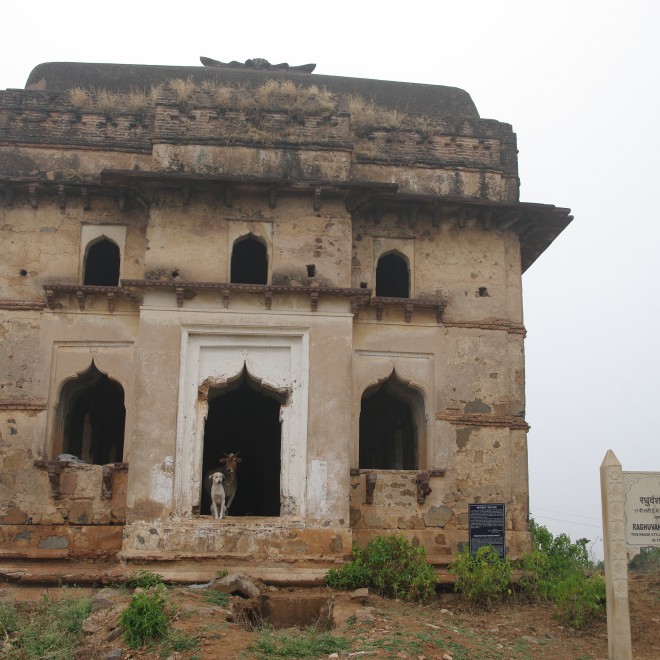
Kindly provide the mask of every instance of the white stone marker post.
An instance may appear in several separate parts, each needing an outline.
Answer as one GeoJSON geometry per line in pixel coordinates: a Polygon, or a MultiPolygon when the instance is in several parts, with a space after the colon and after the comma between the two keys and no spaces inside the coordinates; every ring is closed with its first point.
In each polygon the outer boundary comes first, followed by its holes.
{"type": "Polygon", "coordinates": [[[622,466],[612,451],[609,449],[600,467],[605,570],[606,584],[606,601],[608,636],[608,660],[632,660],[632,652],[629,609],[627,551],[625,531],[625,498],[622,466]]]}

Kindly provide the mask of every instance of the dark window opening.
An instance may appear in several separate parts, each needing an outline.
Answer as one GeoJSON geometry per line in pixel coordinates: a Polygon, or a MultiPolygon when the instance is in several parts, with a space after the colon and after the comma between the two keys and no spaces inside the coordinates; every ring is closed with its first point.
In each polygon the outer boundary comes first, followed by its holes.
{"type": "MultiPolygon", "coordinates": [[[[280,407],[285,401],[273,392],[264,389],[244,371],[240,378],[222,391],[209,391],[208,416],[205,424],[202,479],[207,479],[208,472],[222,467],[218,460],[228,453],[239,453],[241,460],[237,470],[237,491],[229,512],[230,516],[280,516],[280,463],[281,441],[280,407]]],[[[210,500],[207,488],[202,487],[201,515],[210,515],[210,500]]]]}
{"type": "Polygon", "coordinates": [[[125,415],[124,391],[121,385],[100,372],[93,363],[88,370],[77,378],[65,384],[60,397],[60,408],[64,422],[62,452],[74,455],[88,463],[100,465],[123,461],[125,415]]]}
{"type": "Polygon", "coordinates": [[[256,284],[267,284],[268,272],[268,262],[266,246],[263,243],[252,236],[248,236],[238,239],[234,244],[231,259],[231,272],[230,279],[231,283],[256,284]]]}
{"type": "Polygon", "coordinates": [[[317,273],[316,270],[316,266],[313,264],[308,264],[310,265],[306,265],[307,272],[307,276],[310,277],[315,277],[317,273]]]}
{"type": "Polygon", "coordinates": [[[108,239],[104,238],[88,247],[85,260],[84,277],[83,285],[112,286],[118,286],[119,282],[120,268],[120,251],[118,246],[113,242],[108,239]]]}
{"type": "Polygon", "coordinates": [[[423,404],[421,395],[399,381],[394,374],[387,381],[367,390],[362,397],[359,427],[359,468],[364,469],[381,469],[414,470],[419,468],[418,453],[418,436],[419,426],[416,420],[423,415],[423,404]]]}
{"type": "Polygon", "coordinates": [[[409,291],[409,278],[408,265],[405,259],[401,256],[395,253],[390,253],[379,258],[376,271],[376,296],[381,297],[389,297],[408,298],[410,294],[409,291]]]}

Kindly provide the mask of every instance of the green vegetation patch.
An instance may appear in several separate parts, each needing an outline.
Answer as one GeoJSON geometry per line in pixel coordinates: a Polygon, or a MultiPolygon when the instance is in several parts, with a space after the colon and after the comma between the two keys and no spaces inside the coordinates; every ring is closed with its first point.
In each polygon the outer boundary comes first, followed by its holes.
{"type": "Polygon", "coordinates": [[[350,642],[345,638],[311,628],[303,631],[286,630],[278,631],[264,630],[261,637],[250,649],[260,658],[314,658],[350,648],[350,642]]]}
{"type": "Polygon", "coordinates": [[[455,589],[469,600],[473,605],[484,608],[488,608],[500,601],[509,593],[512,574],[511,564],[507,559],[503,560],[492,546],[482,546],[475,555],[471,554],[468,547],[464,547],[459,550],[455,559],[449,566],[449,572],[457,576],[455,589]]]}
{"type": "Polygon", "coordinates": [[[587,546],[589,541],[583,538],[573,543],[566,533],[554,537],[545,526],[540,526],[530,518],[530,530],[533,542],[533,550],[522,559],[524,575],[520,583],[523,592],[533,597],[549,600],[554,603],[557,619],[578,629],[603,612],[605,603],[605,581],[602,575],[594,571],[595,567],[589,556],[587,546]]]}
{"type": "Polygon", "coordinates": [[[4,604],[0,605],[0,631],[5,638],[1,651],[1,656],[14,659],[61,658],[71,657],[75,648],[79,645],[82,638],[82,623],[91,613],[91,597],[76,595],[75,590],[71,590],[71,595],[54,601],[47,595],[37,603],[23,603],[14,605],[4,604]]]}
{"type": "Polygon", "coordinates": [[[168,611],[164,585],[160,585],[150,592],[142,591],[133,595],[129,607],[121,614],[120,624],[124,631],[123,636],[127,645],[133,648],[139,648],[164,638],[168,628],[168,611]]]}
{"type": "Polygon", "coordinates": [[[371,540],[363,550],[353,544],[353,559],[340,569],[331,569],[327,576],[327,582],[330,587],[342,589],[352,589],[369,586],[383,596],[397,598],[408,601],[420,601],[428,599],[435,593],[436,579],[433,568],[426,563],[426,554],[423,547],[416,547],[404,536],[394,534],[385,536],[379,536],[371,540]]]}

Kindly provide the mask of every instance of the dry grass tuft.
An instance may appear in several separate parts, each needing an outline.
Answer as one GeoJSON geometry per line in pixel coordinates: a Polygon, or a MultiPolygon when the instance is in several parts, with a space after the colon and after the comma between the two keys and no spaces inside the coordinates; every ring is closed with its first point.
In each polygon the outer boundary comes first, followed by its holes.
{"type": "Polygon", "coordinates": [[[197,88],[196,84],[190,76],[187,80],[179,79],[174,79],[169,82],[169,86],[174,92],[179,103],[187,106],[193,98],[197,88]]]}
{"type": "Polygon", "coordinates": [[[114,117],[122,112],[137,114],[147,111],[154,107],[159,89],[154,87],[149,93],[136,90],[128,92],[114,92],[102,89],[98,90],[88,90],[81,88],[73,88],[68,91],[69,102],[76,110],[81,111],[100,113],[110,117],[114,117]]]}
{"type": "Polygon", "coordinates": [[[83,110],[88,109],[91,105],[91,97],[89,92],[82,88],[77,87],[68,90],[69,101],[74,108],[78,110],[83,110]]]}
{"type": "Polygon", "coordinates": [[[351,95],[348,99],[348,107],[351,118],[351,130],[360,135],[364,135],[377,128],[391,130],[401,129],[403,127],[405,116],[397,111],[384,108],[377,105],[372,101],[367,101],[362,97],[358,95],[351,95]]]}

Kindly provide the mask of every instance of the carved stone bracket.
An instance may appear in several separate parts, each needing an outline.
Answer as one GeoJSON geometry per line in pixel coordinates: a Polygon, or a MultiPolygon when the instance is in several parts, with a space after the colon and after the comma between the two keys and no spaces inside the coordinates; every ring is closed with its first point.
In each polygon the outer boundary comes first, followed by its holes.
{"type": "Polygon", "coordinates": [[[114,465],[104,465],[102,472],[102,480],[101,499],[111,499],[112,495],[114,470],[114,465]]]}
{"type": "Polygon", "coordinates": [[[377,474],[374,472],[370,472],[366,474],[366,504],[373,504],[374,494],[377,478],[377,474]]]}
{"type": "Polygon", "coordinates": [[[50,494],[52,498],[56,500],[60,498],[60,479],[62,468],[68,464],[68,462],[40,460],[34,460],[34,466],[38,468],[46,468],[50,486],[50,494]]]}
{"type": "Polygon", "coordinates": [[[431,494],[432,490],[429,483],[430,477],[430,473],[427,471],[419,473],[416,477],[417,493],[417,504],[424,504],[427,496],[431,494]]]}
{"type": "Polygon", "coordinates": [[[441,298],[430,300],[428,299],[373,296],[369,302],[376,310],[376,317],[379,321],[383,319],[384,311],[384,307],[399,307],[403,309],[404,322],[411,323],[414,310],[426,308],[435,310],[436,318],[436,323],[441,323],[447,302],[441,298]]]}
{"type": "Polygon", "coordinates": [[[51,490],[51,497],[54,499],[59,499],[60,495],[60,478],[63,465],[59,463],[52,463],[47,466],[47,472],[51,490]]]}
{"type": "Polygon", "coordinates": [[[85,311],[86,301],[87,296],[95,296],[106,295],[108,311],[112,313],[115,309],[118,294],[134,300],[135,296],[120,287],[84,285],[47,284],[43,286],[46,297],[47,305],[50,309],[56,309],[58,306],[57,299],[58,295],[74,295],[80,311],[85,311]]]}
{"type": "Polygon", "coordinates": [[[128,470],[128,463],[114,463],[110,464],[104,465],[102,469],[102,480],[101,499],[112,499],[114,476],[116,471],[121,470],[128,470]]]}

